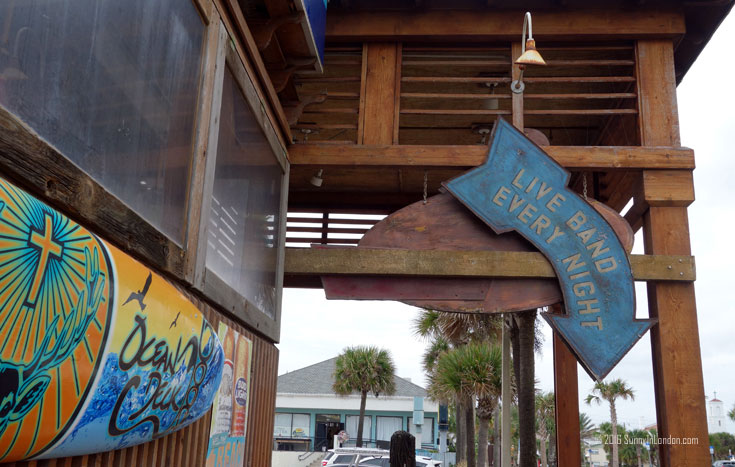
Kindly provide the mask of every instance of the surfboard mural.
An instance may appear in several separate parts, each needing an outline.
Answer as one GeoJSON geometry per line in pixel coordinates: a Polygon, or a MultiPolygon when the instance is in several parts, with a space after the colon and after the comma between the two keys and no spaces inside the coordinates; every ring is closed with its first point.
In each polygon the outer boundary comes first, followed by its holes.
{"type": "Polygon", "coordinates": [[[79,455],[122,448],[159,438],[190,424],[209,410],[222,378],[223,349],[215,331],[191,301],[170,284],[137,261],[48,206],[0,178],[0,462],[79,455]]]}

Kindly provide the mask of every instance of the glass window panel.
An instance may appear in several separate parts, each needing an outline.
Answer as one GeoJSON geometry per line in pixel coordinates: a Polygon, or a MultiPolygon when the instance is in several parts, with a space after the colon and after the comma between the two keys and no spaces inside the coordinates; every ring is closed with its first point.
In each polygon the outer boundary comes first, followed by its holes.
{"type": "Polygon", "coordinates": [[[180,244],[183,240],[189,175],[205,28],[192,1],[180,0],[70,0],[0,1],[0,103],[19,117],[67,157],[169,237],[180,244]]]}
{"type": "Polygon", "coordinates": [[[376,423],[376,440],[389,441],[394,432],[402,429],[402,417],[386,417],[378,416],[376,423]]]}
{"type": "Polygon", "coordinates": [[[413,417],[408,417],[409,432],[416,437],[416,445],[417,447],[423,444],[434,444],[434,427],[433,425],[434,421],[434,417],[424,417],[424,421],[422,427],[422,432],[419,436],[416,432],[416,427],[413,423],[413,417]]]}
{"type": "Polygon", "coordinates": [[[293,420],[291,436],[294,437],[310,437],[310,414],[293,414],[293,420]]]}
{"type": "Polygon", "coordinates": [[[283,172],[266,138],[228,68],[224,76],[222,104],[213,193],[208,226],[208,246],[206,258],[206,266],[246,298],[259,309],[271,317],[275,317],[276,297],[276,277],[281,191],[283,172]]]}
{"type": "MultiPolygon", "coordinates": [[[[356,440],[357,438],[358,429],[359,415],[346,415],[345,420],[345,431],[347,432],[351,439],[356,440]]],[[[372,416],[364,416],[363,429],[363,440],[367,440],[371,439],[371,428],[372,416]]]]}
{"type": "Polygon", "coordinates": [[[274,437],[290,437],[291,428],[292,422],[292,414],[288,413],[275,413],[274,432],[274,437]]]}

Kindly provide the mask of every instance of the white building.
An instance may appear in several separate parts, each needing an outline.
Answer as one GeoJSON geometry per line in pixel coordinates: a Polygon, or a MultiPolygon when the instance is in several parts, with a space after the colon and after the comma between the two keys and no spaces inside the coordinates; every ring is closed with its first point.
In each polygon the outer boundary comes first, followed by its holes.
{"type": "Polygon", "coordinates": [[[726,417],[724,403],[716,397],[716,391],[713,398],[709,400],[707,404],[708,428],[709,433],[727,432],[726,417]]]}
{"type": "MultiPolygon", "coordinates": [[[[353,445],[359,417],[360,395],[354,394],[345,397],[337,396],[332,389],[336,357],[277,377],[278,378],[274,430],[274,450],[308,451],[332,448],[333,436],[344,429],[351,438],[347,445],[353,445]]],[[[366,403],[363,434],[364,447],[388,447],[391,435],[398,430],[406,430],[416,435],[416,448],[433,449],[438,448],[438,404],[428,399],[425,389],[403,378],[395,377],[396,393],[390,396],[381,395],[377,398],[369,394],[366,403]],[[423,415],[421,434],[417,433],[415,422],[413,418],[415,414],[423,415]]]]}

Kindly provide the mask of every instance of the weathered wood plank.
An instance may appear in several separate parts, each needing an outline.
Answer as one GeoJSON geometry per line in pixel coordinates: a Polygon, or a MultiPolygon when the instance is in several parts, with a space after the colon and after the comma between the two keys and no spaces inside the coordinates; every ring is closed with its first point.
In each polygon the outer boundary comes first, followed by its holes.
{"type": "MultiPolygon", "coordinates": [[[[708,465],[710,458],[707,447],[708,432],[705,406],[702,367],[694,290],[693,283],[670,283],[654,282],[648,284],[649,316],[658,319],[658,325],[651,330],[654,383],[659,438],[698,439],[698,444],[659,444],[661,466],[666,467],[689,465],[708,465]]],[[[678,145],[680,140],[676,97],[673,46],[672,41],[653,40],[638,42],[636,47],[638,68],[640,124],[641,144],[653,144],[678,145]]],[[[689,230],[686,207],[661,207],[651,206],[644,216],[644,246],[647,254],[690,254],[689,230]]]]}
{"type": "MultiPolygon", "coordinates": [[[[410,41],[430,38],[435,41],[441,37],[467,42],[484,42],[490,40],[517,40],[522,19],[522,11],[482,10],[430,10],[407,13],[403,11],[389,11],[329,12],[326,33],[329,41],[395,40],[410,41]]],[[[564,11],[534,11],[533,22],[534,33],[545,40],[568,38],[612,38],[673,37],[685,33],[684,15],[680,12],[660,10],[636,11],[635,16],[624,10],[564,11]]]]}
{"type": "MultiPolygon", "coordinates": [[[[488,149],[483,145],[457,145],[453,146],[435,145],[335,145],[315,144],[292,144],[289,149],[289,157],[293,166],[305,165],[326,166],[373,166],[396,167],[409,166],[432,167],[474,167],[483,163],[487,157],[488,149]]],[[[694,154],[692,149],[677,147],[595,146],[547,146],[542,148],[562,166],[572,169],[694,169],[694,154]]]]}
{"type": "Polygon", "coordinates": [[[399,58],[397,43],[372,43],[367,45],[367,66],[365,78],[365,98],[363,123],[364,127],[362,134],[364,144],[392,144],[396,117],[396,94],[397,72],[396,63],[399,58]]]}
{"type": "MultiPolygon", "coordinates": [[[[206,163],[215,157],[207,158],[210,130],[218,127],[212,126],[211,117],[214,104],[220,100],[223,74],[220,69],[224,67],[224,51],[219,39],[226,40],[226,34],[220,27],[220,21],[212,21],[207,27],[207,31],[203,69],[204,75],[201,85],[197,116],[197,124],[195,136],[195,150],[192,163],[188,205],[186,248],[187,254],[184,274],[187,281],[193,284],[195,271],[197,246],[199,242],[200,234],[204,233],[200,228],[202,217],[202,204],[205,185],[206,163]]],[[[219,103],[214,112],[219,115],[219,103]]],[[[211,182],[207,189],[211,189],[211,182]]]]}
{"type": "Polygon", "coordinates": [[[7,178],[83,225],[87,225],[119,247],[147,264],[151,264],[178,277],[182,277],[184,254],[182,249],[94,180],[1,105],[0,106],[0,172],[7,178]]]}
{"type": "MultiPolygon", "coordinates": [[[[285,271],[286,276],[313,275],[341,275],[345,274],[444,277],[552,278],[556,276],[550,264],[541,253],[529,252],[414,250],[352,248],[309,249],[305,248],[286,248],[285,271]]],[[[629,255],[635,281],[693,281],[696,277],[694,258],[688,255],[629,255]]]]}

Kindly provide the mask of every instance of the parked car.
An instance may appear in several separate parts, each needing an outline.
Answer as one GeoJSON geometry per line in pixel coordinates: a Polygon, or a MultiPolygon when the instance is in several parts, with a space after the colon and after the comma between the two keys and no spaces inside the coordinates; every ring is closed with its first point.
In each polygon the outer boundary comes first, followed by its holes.
{"type": "Polygon", "coordinates": [[[712,465],[712,467],[735,467],[735,461],[731,460],[717,460],[719,461],[715,461],[712,465]]]}
{"type": "Polygon", "coordinates": [[[383,456],[389,456],[389,451],[380,449],[356,448],[338,448],[329,450],[322,462],[322,467],[330,466],[331,467],[344,464],[349,465],[355,465],[366,459],[371,459],[383,456]]]}
{"type": "MultiPolygon", "coordinates": [[[[334,450],[330,450],[323,460],[322,467],[361,467],[363,466],[390,467],[390,462],[389,451],[383,450],[356,448],[342,448],[334,450]]],[[[416,456],[416,467],[437,467],[441,465],[441,462],[426,456],[416,456]]]]}
{"type": "MultiPolygon", "coordinates": [[[[390,460],[389,456],[383,456],[370,459],[366,459],[358,464],[360,466],[369,466],[390,467],[390,460]]],[[[416,467],[436,467],[441,465],[441,462],[426,456],[416,456],[416,467]]]]}

